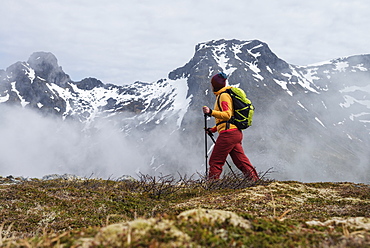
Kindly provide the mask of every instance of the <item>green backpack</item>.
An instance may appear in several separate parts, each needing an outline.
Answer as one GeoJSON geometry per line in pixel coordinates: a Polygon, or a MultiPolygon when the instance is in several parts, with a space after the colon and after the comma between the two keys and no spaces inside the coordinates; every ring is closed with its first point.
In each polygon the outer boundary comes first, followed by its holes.
{"type": "MultiPolygon", "coordinates": [[[[251,101],[247,98],[245,93],[242,89],[234,87],[229,89],[228,89],[220,94],[224,93],[228,93],[231,97],[233,102],[234,114],[229,121],[224,121],[217,124],[218,125],[222,123],[230,123],[236,125],[238,129],[243,130],[247,128],[252,125],[252,121],[254,113],[254,106],[253,106],[251,101]]],[[[220,110],[221,108],[219,101],[220,97],[218,97],[218,106],[220,110]]]]}

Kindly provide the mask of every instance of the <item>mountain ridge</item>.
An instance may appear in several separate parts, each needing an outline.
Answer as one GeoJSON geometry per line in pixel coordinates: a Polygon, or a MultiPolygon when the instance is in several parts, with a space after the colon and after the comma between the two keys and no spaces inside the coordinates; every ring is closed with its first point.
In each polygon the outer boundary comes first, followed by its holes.
{"type": "MultiPolygon", "coordinates": [[[[203,141],[203,135],[193,135],[203,128],[203,118],[200,114],[201,106],[206,105],[212,107],[214,101],[209,84],[210,77],[220,71],[227,72],[229,85],[243,88],[256,107],[255,119],[252,127],[245,132],[248,137],[248,144],[253,144],[248,150],[256,163],[266,170],[274,160],[278,170],[289,175],[299,176],[294,171],[293,165],[297,162],[323,174],[317,178],[321,180],[334,174],[334,179],[344,178],[351,172],[350,165],[354,163],[362,180],[370,180],[362,174],[368,171],[369,156],[367,150],[370,142],[369,133],[370,111],[368,81],[370,74],[370,55],[357,55],[336,59],[316,65],[300,66],[289,64],[274,54],[266,43],[256,40],[247,41],[231,40],[217,40],[196,44],[194,55],[185,65],[170,72],[167,77],[150,83],[136,82],[130,85],[120,86],[105,83],[93,78],[87,78],[74,83],[56,63],[57,59],[47,52],[41,61],[42,52],[31,55],[29,62],[18,62],[0,73],[0,102],[36,109],[44,113],[57,115],[65,119],[76,119],[91,126],[98,119],[113,119],[128,134],[134,130],[149,130],[168,129],[168,133],[176,132],[181,137],[179,146],[184,147],[201,163],[202,152],[197,148],[203,141]],[[189,144],[198,144],[188,148],[189,144]]],[[[157,159],[160,165],[165,160],[178,165],[168,170],[173,174],[187,163],[175,157],[172,162],[167,153],[164,159],[157,159]]],[[[152,136],[146,134],[144,139],[149,140],[152,136]]],[[[315,173],[306,169],[313,178],[315,173]]],[[[158,158],[158,151],[152,151],[158,158]]]]}

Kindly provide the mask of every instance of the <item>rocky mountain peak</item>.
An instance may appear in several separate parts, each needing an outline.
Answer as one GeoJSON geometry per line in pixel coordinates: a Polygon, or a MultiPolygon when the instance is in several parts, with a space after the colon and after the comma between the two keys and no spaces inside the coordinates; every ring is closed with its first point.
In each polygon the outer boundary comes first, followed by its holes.
{"type": "Polygon", "coordinates": [[[70,77],[66,74],[64,72],[61,66],[58,65],[58,61],[54,54],[47,52],[34,52],[30,57],[26,63],[34,70],[36,75],[50,83],[54,83],[64,88],[66,82],[71,81],[70,77]]]}
{"type": "Polygon", "coordinates": [[[80,89],[85,90],[91,90],[95,88],[102,87],[105,85],[99,80],[95,78],[93,78],[89,77],[91,78],[86,78],[80,81],[81,82],[76,82],[76,86],[80,89]]]}
{"type": "Polygon", "coordinates": [[[54,54],[53,54],[50,52],[44,52],[40,51],[42,52],[36,52],[32,54],[31,55],[28,60],[27,62],[30,66],[36,70],[43,71],[47,65],[51,67],[52,68],[57,68],[59,67],[57,59],[54,54]]]}

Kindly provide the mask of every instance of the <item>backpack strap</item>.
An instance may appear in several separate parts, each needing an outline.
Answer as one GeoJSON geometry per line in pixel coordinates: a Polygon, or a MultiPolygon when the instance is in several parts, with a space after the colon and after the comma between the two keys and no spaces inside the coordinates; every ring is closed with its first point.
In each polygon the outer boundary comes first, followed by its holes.
{"type": "MultiPolygon", "coordinates": [[[[225,91],[223,92],[221,92],[217,99],[217,104],[220,110],[221,112],[222,110],[220,103],[220,98],[223,93],[228,93],[225,91]]],[[[226,123],[226,129],[227,131],[230,127],[230,122],[228,121],[222,121],[216,124],[216,126],[217,126],[221,124],[226,123]]]]}

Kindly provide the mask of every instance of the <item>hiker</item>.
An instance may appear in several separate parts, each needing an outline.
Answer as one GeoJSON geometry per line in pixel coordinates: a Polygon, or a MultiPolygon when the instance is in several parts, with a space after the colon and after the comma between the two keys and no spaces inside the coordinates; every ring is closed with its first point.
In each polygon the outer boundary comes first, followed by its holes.
{"type": "Polygon", "coordinates": [[[209,167],[208,179],[219,179],[224,165],[229,153],[237,168],[242,171],[244,175],[252,180],[257,181],[259,178],[257,172],[244,152],[242,145],[243,133],[234,125],[227,122],[233,115],[233,105],[231,96],[228,93],[220,94],[232,86],[226,86],[227,75],[221,72],[213,76],[211,80],[213,91],[216,96],[216,101],[213,109],[206,106],[203,107],[203,113],[211,117],[215,117],[216,126],[204,130],[210,134],[218,131],[219,134],[209,161],[209,167]]]}

